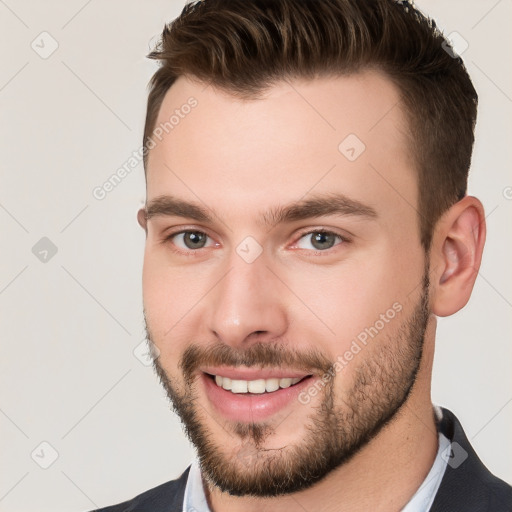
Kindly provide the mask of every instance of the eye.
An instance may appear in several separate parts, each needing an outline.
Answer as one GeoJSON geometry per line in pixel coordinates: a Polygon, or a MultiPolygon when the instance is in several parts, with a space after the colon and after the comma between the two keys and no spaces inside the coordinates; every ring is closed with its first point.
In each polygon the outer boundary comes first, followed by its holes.
{"type": "Polygon", "coordinates": [[[317,230],[304,234],[299,240],[296,245],[300,249],[311,249],[319,251],[324,251],[332,248],[340,243],[346,241],[343,237],[335,233],[321,230],[317,230]]]}
{"type": "Polygon", "coordinates": [[[208,235],[203,232],[197,231],[183,231],[171,235],[166,239],[169,240],[180,249],[185,250],[195,250],[204,248],[213,245],[213,241],[209,239],[208,235]]]}

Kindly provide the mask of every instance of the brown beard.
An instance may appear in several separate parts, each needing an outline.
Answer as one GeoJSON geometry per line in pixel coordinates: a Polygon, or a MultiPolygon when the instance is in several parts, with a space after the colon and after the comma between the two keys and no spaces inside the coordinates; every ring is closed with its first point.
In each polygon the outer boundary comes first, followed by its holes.
{"type": "MultiPolygon", "coordinates": [[[[329,379],[325,385],[321,402],[308,417],[309,423],[305,424],[306,435],[301,443],[274,450],[263,449],[264,441],[275,432],[276,427],[268,423],[235,423],[231,425],[234,443],[241,446],[233,456],[225,455],[225,447],[216,440],[201,421],[194,382],[201,365],[228,366],[286,367],[304,370],[311,374],[323,375],[332,368],[333,362],[314,349],[305,353],[294,352],[278,343],[256,343],[241,352],[221,343],[205,347],[192,343],[184,352],[179,365],[183,373],[185,387],[181,390],[176,380],[168,376],[160,364],[159,358],[154,359],[154,368],[190,440],[196,448],[203,476],[222,491],[237,496],[273,497],[297,492],[308,488],[348,461],[392,420],[406,401],[413,387],[421,362],[424,338],[429,316],[429,282],[427,261],[423,281],[422,294],[412,314],[403,321],[394,337],[381,335],[363,350],[371,351],[372,357],[357,358],[349,364],[358,364],[354,379],[349,388],[335,389],[336,378],[329,379]]],[[[146,325],[148,340],[152,341],[149,330],[146,325]]]]}

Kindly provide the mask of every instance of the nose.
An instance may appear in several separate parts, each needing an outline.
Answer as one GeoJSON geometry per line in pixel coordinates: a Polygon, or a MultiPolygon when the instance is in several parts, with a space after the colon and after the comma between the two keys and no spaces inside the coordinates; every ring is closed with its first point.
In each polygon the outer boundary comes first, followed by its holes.
{"type": "Polygon", "coordinates": [[[282,284],[276,275],[268,269],[262,256],[252,263],[246,263],[236,253],[230,261],[229,271],[212,291],[210,298],[208,316],[208,327],[218,340],[235,348],[240,348],[256,341],[262,342],[271,340],[284,335],[288,326],[288,317],[284,301],[285,295],[282,284]]]}

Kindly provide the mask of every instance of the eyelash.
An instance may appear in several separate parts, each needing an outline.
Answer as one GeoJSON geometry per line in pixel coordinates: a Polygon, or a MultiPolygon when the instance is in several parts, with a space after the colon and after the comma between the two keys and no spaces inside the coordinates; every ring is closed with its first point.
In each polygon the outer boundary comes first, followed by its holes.
{"type": "MultiPolygon", "coordinates": [[[[314,255],[325,256],[331,254],[333,250],[340,245],[351,243],[351,240],[346,236],[331,230],[323,228],[316,229],[308,230],[299,234],[294,244],[295,245],[303,238],[308,235],[319,233],[333,235],[341,241],[329,249],[323,250],[298,249],[314,255]]],[[[200,255],[202,249],[206,248],[184,250],[176,248],[175,244],[171,240],[178,235],[189,233],[198,233],[203,234],[212,240],[212,237],[203,231],[195,229],[182,229],[182,230],[171,233],[165,237],[162,241],[163,244],[171,244],[171,250],[177,254],[192,257],[200,255]]]]}

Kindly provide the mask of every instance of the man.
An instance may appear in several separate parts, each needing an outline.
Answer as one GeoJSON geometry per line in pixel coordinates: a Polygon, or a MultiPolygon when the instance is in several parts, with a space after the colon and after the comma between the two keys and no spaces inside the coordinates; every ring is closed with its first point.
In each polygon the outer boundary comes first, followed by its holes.
{"type": "Polygon", "coordinates": [[[478,97],[462,63],[434,24],[407,2],[382,0],[206,0],[187,5],[179,18],[164,30],[159,48],[149,55],[162,63],[152,80],[144,135],[147,200],[137,219],[146,232],[143,284],[146,325],[157,372],[197,452],[197,459],[179,478],[105,511],[411,511],[512,511],[512,488],[491,474],[477,458],[454,414],[431,404],[430,388],[437,316],[451,316],[468,302],[477,274],[486,237],[483,204],[466,194],[478,97]]]}

